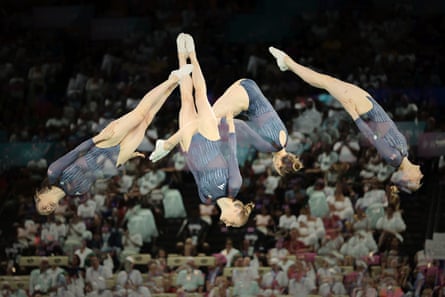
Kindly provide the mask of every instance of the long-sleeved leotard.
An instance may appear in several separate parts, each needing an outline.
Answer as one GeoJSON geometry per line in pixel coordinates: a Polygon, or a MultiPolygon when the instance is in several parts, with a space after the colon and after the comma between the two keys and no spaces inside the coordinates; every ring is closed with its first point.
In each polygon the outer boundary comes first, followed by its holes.
{"type": "Polygon", "coordinates": [[[242,146],[253,146],[257,151],[266,153],[275,152],[277,151],[277,147],[270,142],[264,139],[258,132],[253,130],[245,121],[238,119],[234,119],[235,130],[236,134],[237,143],[242,146]]]}
{"type": "Polygon", "coordinates": [[[226,134],[227,130],[220,124],[219,128],[221,136],[221,140],[213,141],[209,140],[198,133],[194,135],[188,151],[183,153],[186,159],[187,164],[195,179],[201,201],[205,203],[210,199],[215,200],[222,197],[236,197],[243,181],[239,169],[236,154],[236,138],[235,133],[230,133],[226,134]]]}
{"type": "Polygon", "coordinates": [[[269,152],[275,152],[280,150],[287,144],[282,145],[280,142],[280,131],[284,131],[287,137],[288,132],[286,127],[267,98],[263,94],[256,83],[252,80],[248,79],[243,79],[240,83],[247,93],[249,98],[249,105],[248,110],[242,113],[244,115],[248,117],[247,125],[254,131],[256,131],[259,136],[272,145],[276,149],[269,152]]]}
{"type": "Polygon", "coordinates": [[[371,143],[377,150],[379,154],[387,163],[396,168],[399,167],[404,157],[408,156],[408,146],[405,138],[397,128],[395,124],[383,109],[371,96],[367,98],[372,102],[373,106],[371,110],[357,118],[355,122],[360,131],[364,134],[371,143]]]}
{"type": "Polygon", "coordinates": [[[96,146],[91,138],[79,145],[71,151],[55,161],[50,165],[47,172],[49,184],[58,186],[63,189],[66,194],[71,196],[82,195],[88,192],[94,182],[98,179],[105,179],[113,176],[116,172],[116,165],[120,149],[119,145],[106,148],[100,148],[96,146]],[[109,165],[110,168],[105,168],[109,165]]]}

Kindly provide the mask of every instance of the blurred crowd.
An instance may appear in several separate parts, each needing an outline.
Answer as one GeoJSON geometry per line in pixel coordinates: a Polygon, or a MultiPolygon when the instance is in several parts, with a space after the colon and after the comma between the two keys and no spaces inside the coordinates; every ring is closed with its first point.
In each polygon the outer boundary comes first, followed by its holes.
{"type": "MultiPolygon", "coordinates": [[[[0,47],[1,129],[0,139],[5,143],[54,143],[61,154],[98,132],[112,119],[131,109],[146,92],[177,68],[175,38],[180,31],[193,33],[212,101],[231,83],[244,76],[255,79],[287,125],[289,131],[288,150],[300,156],[305,168],[297,175],[283,178],[273,171],[271,155],[258,153],[246,145],[238,148],[244,184],[239,195],[243,200],[255,202],[256,208],[247,226],[239,230],[227,229],[219,224],[217,206],[200,204],[182,154],[174,151],[158,165],[143,159],[131,160],[109,181],[98,181],[87,196],[62,200],[55,213],[47,217],[36,215],[32,194],[44,178],[51,159],[32,160],[24,168],[10,168],[0,176],[0,190],[4,201],[2,214],[10,224],[1,230],[4,237],[3,272],[9,275],[31,273],[28,291],[14,290],[2,283],[1,296],[21,296],[43,294],[54,296],[142,296],[164,292],[174,292],[181,296],[197,292],[215,296],[341,295],[358,296],[445,296],[443,262],[435,260],[422,248],[415,254],[404,253],[403,246],[406,224],[400,202],[404,195],[389,185],[393,168],[384,163],[373,148],[358,134],[354,124],[335,99],[300,82],[296,77],[279,71],[267,52],[268,42],[234,43],[227,39],[226,25],[233,13],[254,13],[255,2],[242,6],[236,1],[215,1],[207,11],[191,0],[188,6],[171,8],[161,4],[151,12],[149,32],[136,32],[119,41],[96,41],[56,31],[26,32],[17,17],[2,21],[13,31],[2,34],[0,47]],[[42,256],[40,268],[25,272],[18,264],[21,256],[42,256]],[[185,265],[173,268],[165,263],[169,253],[191,257],[185,265]],[[69,255],[68,267],[51,267],[45,258],[53,255],[69,255]],[[215,255],[215,266],[198,267],[193,260],[196,255],[215,255]],[[133,255],[149,253],[153,259],[143,267],[135,267],[133,255]],[[105,281],[114,277],[115,281],[111,287],[105,281]],[[229,274],[224,273],[224,267],[233,267],[229,274]]],[[[374,95],[395,121],[424,122],[423,132],[444,132],[440,101],[430,92],[412,92],[408,90],[443,87],[442,43],[438,42],[445,29],[444,16],[419,16],[408,6],[395,6],[384,12],[347,7],[334,11],[295,14],[291,35],[277,44],[298,61],[359,85],[374,95]]],[[[140,149],[149,155],[157,138],[165,138],[176,130],[180,96],[173,93],[147,132],[140,149]]],[[[415,143],[411,143],[410,159],[418,161],[415,143]]],[[[439,158],[434,166],[443,169],[445,162],[439,158]]]]}

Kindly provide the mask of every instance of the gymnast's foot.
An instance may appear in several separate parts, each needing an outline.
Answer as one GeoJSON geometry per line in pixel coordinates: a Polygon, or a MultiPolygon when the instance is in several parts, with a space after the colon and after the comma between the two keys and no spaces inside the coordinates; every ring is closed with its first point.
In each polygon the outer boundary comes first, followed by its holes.
{"type": "Polygon", "coordinates": [[[288,70],[288,67],[285,62],[285,59],[287,56],[284,52],[273,47],[269,47],[269,50],[271,54],[275,57],[277,64],[282,72],[288,70]]]}
{"type": "Polygon", "coordinates": [[[182,33],[180,33],[177,37],[176,41],[177,45],[177,50],[179,54],[188,54],[188,52],[186,46],[186,34],[182,33]]]}
{"type": "Polygon", "coordinates": [[[185,46],[189,54],[195,52],[195,47],[193,37],[189,34],[183,34],[185,35],[184,40],[185,38],[185,46]]]}
{"type": "Polygon", "coordinates": [[[176,77],[178,81],[181,81],[183,78],[191,73],[193,69],[193,65],[191,64],[185,64],[177,70],[172,71],[170,75],[170,77],[172,76],[176,77]]]}
{"type": "Polygon", "coordinates": [[[158,161],[167,155],[167,154],[171,151],[164,148],[164,143],[167,141],[160,139],[159,139],[156,141],[155,150],[150,154],[149,159],[150,160],[154,163],[158,161]]]}

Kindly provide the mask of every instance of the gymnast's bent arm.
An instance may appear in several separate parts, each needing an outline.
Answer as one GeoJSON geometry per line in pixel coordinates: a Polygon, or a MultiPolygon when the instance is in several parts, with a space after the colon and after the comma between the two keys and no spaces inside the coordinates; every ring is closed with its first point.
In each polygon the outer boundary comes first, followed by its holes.
{"type": "Polygon", "coordinates": [[[248,125],[242,120],[234,119],[235,129],[236,130],[237,140],[244,144],[248,144],[253,146],[257,151],[264,152],[268,153],[277,151],[277,148],[275,147],[269,142],[265,140],[248,125]]]}
{"type": "Polygon", "coordinates": [[[90,138],[80,144],[75,148],[52,163],[49,167],[47,172],[49,184],[54,185],[55,184],[65,168],[66,168],[71,164],[77,159],[85,154],[90,148],[94,146],[94,141],[90,138]]]}
{"type": "Polygon", "coordinates": [[[237,156],[237,144],[235,130],[235,126],[233,117],[227,117],[227,123],[229,128],[228,143],[229,146],[228,161],[229,178],[228,185],[228,197],[235,198],[239,191],[241,187],[242,183],[242,179],[241,174],[239,168],[237,156]]]}

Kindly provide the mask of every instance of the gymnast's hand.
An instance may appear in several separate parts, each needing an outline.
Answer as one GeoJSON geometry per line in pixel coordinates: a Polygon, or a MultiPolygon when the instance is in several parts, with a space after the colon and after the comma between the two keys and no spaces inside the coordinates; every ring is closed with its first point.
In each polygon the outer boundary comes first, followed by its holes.
{"type": "Polygon", "coordinates": [[[166,150],[164,147],[165,140],[159,139],[156,141],[155,150],[150,154],[149,159],[150,160],[154,163],[158,161],[167,155],[170,151],[171,150],[166,150]]]}
{"type": "Polygon", "coordinates": [[[141,158],[145,158],[145,155],[143,153],[139,152],[133,152],[132,157],[131,155],[131,159],[134,158],[139,158],[137,157],[141,158]]]}

